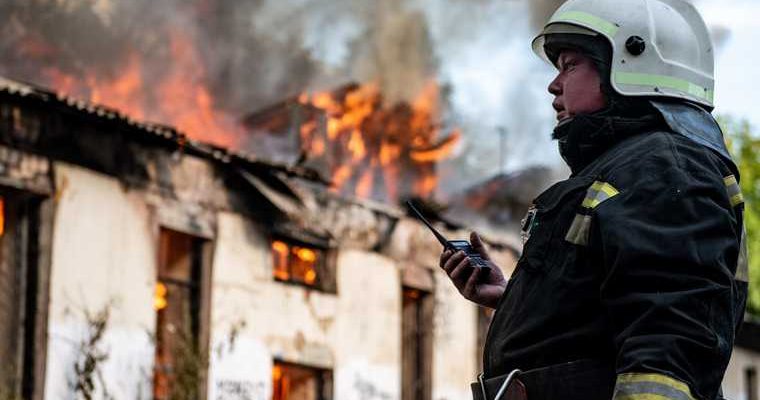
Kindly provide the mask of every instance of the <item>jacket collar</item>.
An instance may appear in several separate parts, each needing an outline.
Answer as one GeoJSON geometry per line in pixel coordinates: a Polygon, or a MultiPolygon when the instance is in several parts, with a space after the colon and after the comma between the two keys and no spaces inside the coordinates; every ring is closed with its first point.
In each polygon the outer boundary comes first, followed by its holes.
{"type": "Polygon", "coordinates": [[[670,102],[658,100],[651,100],[650,102],[660,113],[669,127],[672,131],[688,138],[716,152],[722,157],[733,164],[731,157],[726,146],[722,131],[719,125],[712,115],[705,110],[693,104],[686,102],[670,102]]]}
{"type": "Polygon", "coordinates": [[[575,175],[614,145],[631,136],[652,131],[664,125],[661,118],[653,108],[650,113],[645,113],[641,116],[629,117],[618,116],[609,109],[601,112],[588,115],[579,115],[558,125],[554,130],[553,138],[558,140],[560,154],[571,169],[573,175],[575,175]]]}
{"type": "Polygon", "coordinates": [[[608,109],[598,113],[577,116],[560,124],[554,129],[553,138],[558,140],[560,154],[575,175],[611,147],[626,138],[631,136],[661,129],[674,132],[714,151],[730,165],[738,175],[738,169],[732,159],[726,146],[724,137],[719,125],[712,115],[704,109],[689,102],[678,101],[648,100],[653,107],[650,112],[643,112],[638,116],[619,116],[615,109],[627,108],[628,104],[608,109]]]}

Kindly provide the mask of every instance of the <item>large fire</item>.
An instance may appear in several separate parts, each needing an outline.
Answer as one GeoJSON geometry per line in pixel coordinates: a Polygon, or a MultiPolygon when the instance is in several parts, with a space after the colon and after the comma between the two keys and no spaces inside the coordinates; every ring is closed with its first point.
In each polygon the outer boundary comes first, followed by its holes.
{"type": "MultiPolygon", "coordinates": [[[[322,117],[308,119],[299,125],[301,149],[307,159],[320,158],[327,160],[333,190],[339,193],[392,202],[404,196],[431,197],[438,183],[436,164],[451,155],[460,137],[456,129],[441,139],[439,87],[432,80],[413,101],[387,105],[377,84],[353,85],[333,92],[303,93],[297,100],[301,106],[318,110],[322,117]]],[[[238,148],[247,142],[256,145],[255,141],[243,140],[248,133],[240,123],[240,115],[233,115],[220,109],[218,100],[212,94],[204,61],[192,35],[168,27],[168,63],[159,70],[138,51],[127,51],[116,71],[105,72],[94,66],[75,73],[52,65],[41,70],[42,79],[61,93],[113,108],[132,118],[173,126],[195,139],[226,147],[238,148]]],[[[31,38],[19,44],[25,54],[34,57],[51,57],[55,55],[55,47],[31,38]]]]}
{"type": "Polygon", "coordinates": [[[390,106],[385,105],[379,87],[375,84],[358,85],[339,92],[304,93],[298,98],[301,104],[323,110],[327,118],[322,127],[315,119],[307,121],[300,126],[302,149],[309,157],[321,157],[327,155],[331,160],[330,165],[333,191],[360,197],[396,201],[400,196],[413,194],[422,197],[431,197],[437,185],[436,163],[451,155],[460,137],[459,131],[453,130],[445,139],[440,140],[439,111],[439,88],[432,80],[411,104],[403,102],[390,106]]]}
{"type": "Polygon", "coordinates": [[[131,52],[127,57],[122,69],[108,76],[93,68],[82,76],[64,72],[56,67],[48,67],[43,70],[44,79],[51,83],[55,89],[64,94],[86,99],[94,103],[107,106],[136,119],[156,122],[175,127],[195,139],[226,147],[235,146],[244,132],[235,117],[219,110],[208,86],[204,64],[191,38],[177,31],[170,31],[170,54],[172,62],[162,71],[147,71],[138,52],[131,52]]]}

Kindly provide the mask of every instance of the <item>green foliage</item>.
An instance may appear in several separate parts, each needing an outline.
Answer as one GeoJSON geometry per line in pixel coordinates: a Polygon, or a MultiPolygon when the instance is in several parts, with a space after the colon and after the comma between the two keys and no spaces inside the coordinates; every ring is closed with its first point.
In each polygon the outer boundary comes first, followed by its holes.
{"type": "Polygon", "coordinates": [[[748,310],[752,315],[760,316],[760,172],[760,138],[752,134],[752,128],[747,121],[737,121],[731,118],[721,117],[719,121],[726,136],[726,142],[740,170],[741,179],[740,184],[745,201],[745,212],[744,219],[748,240],[749,268],[750,279],[749,288],[748,310]]]}
{"type": "Polygon", "coordinates": [[[169,396],[169,400],[195,400],[201,398],[201,387],[209,362],[208,357],[190,336],[180,335],[173,349],[174,359],[173,371],[174,375],[169,396]]]}
{"type": "MultiPolygon", "coordinates": [[[[158,374],[153,376],[154,390],[158,390],[158,398],[170,400],[197,400],[201,398],[210,358],[208,353],[198,342],[197,338],[190,331],[190,327],[186,325],[185,329],[178,329],[175,325],[170,323],[162,328],[166,331],[158,333],[164,335],[164,346],[169,346],[163,351],[158,351],[163,355],[156,359],[154,374],[160,373],[161,378],[157,379],[158,374]]],[[[148,332],[149,338],[155,346],[159,346],[157,334],[148,332]]]]}

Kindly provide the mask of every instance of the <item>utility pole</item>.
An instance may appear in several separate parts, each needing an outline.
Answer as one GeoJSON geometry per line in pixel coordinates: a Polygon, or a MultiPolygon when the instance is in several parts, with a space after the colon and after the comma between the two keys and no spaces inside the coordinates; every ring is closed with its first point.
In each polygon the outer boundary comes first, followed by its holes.
{"type": "Polygon", "coordinates": [[[505,172],[506,152],[506,148],[507,144],[506,140],[508,133],[507,128],[501,126],[496,128],[500,137],[499,154],[499,168],[498,173],[501,174],[505,172]]]}

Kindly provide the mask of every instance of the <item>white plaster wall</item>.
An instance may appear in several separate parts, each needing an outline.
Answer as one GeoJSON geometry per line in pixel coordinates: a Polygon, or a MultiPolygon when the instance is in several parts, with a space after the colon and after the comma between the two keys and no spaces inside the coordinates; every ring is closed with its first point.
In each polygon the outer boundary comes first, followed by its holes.
{"type": "Polygon", "coordinates": [[[433,389],[432,400],[450,400],[467,399],[471,397],[469,385],[476,377],[478,370],[476,348],[477,350],[477,307],[462,297],[446,275],[441,269],[435,273],[436,300],[435,309],[435,339],[433,347],[433,389]]]}
{"type": "MultiPolygon", "coordinates": [[[[745,384],[745,369],[753,367],[760,373],[760,353],[738,347],[733,348],[732,357],[723,380],[724,397],[733,400],[747,400],[745,384]]],[[[759,391],[756,395],[760,396],[760,388],[755,389],[759,391]]]]}
{"type": "Polygon", "coordinates": [[[46,376],[46,398],[54,400],[74,398],[71,386],[79,344],[88,333],[84,312],[95,313],[110,303],[111,312],[108,326],[101,347],[109,356],[103,364],[103,377],[106,390],[117,399],[147,399],[151,390],[151,372],[154,348],[148,335],[154,330],[155,314],[152,308],[153,288],[155,281],[155,250],[149,211],[139,195],[125,191],[116,179],[74,166],[57,162],[55,169],[56,184],[58,188],[52,254],[47,371],[46,376]]]}
{"type": "MultiPolygon", "coordinates": [[[[212,300],[212,361],[209,377],[210,399],[270,400],[273,358],[333,369],[335,400],[399,399],[401,383],[401,286],[398,262],[375,253],[341,248],[338,259],[338,295],[321,293],[273,281],[269,244],[261,229],[238,214],[219,214],[213,265],[212,300]]],[[[126,191],[116,179],[65,163],[56,165],[57,207],[54,231],[46,388],[47,399],[73,399],[71,386],[78,345],[87,334],[84,312],[94,313],[110,303],[111,317],[101,348],[109,355],[102,367],[105,386],[115,399],[150,399],[154,348],[150,338],[154,331],[155,315],[152,305],[156,257],[155,216],[140,193],[126,191]]],[[[436,304],[433,365],[433,391],[435,400],[467,398],[469,381],[476,375],[476,308],[461,297],[442,272],[436,272],[436,304]]]]}
{"type": "Polygon", "coordinates": [[[399,399],[401,384],[401,288],[400,273],[393,262],[376,254],[347,250],[340,255],[338,263],[338,283],[340,298],[335,340],[336,359],[335,388],[335,400],[350,400],[399,399]]]}
{"type": "Polygon", "coordinates": [[[341,250],[338,259],[338,295],[325,294],[273,281],[268,243],[260,230],[235,214],[220,214],[218,221],[218,242],[215,250],[212,310],[212,344],[214,351],[209,380],[210,400],[233,398],[263,400],[271,398],[271,367],[273,358],[334,369],[335,400],[396,399],[400,397],[400,315],[401,308],[400,275],[394,263],[376,254],[352,250],[341,250]],[[235,337],[234,344],[230,345],[231,331],[245,323],[235,337]]]}
{"type": "Polygon", "coordinates": [[[274,321],[263,320],[259,315],[268,313],[267,307],[278,304],[266,300],[268,279],[265,269],[268,253],[264,250],[265,242],[264,237],[243,219],[229,214],[220,214],[217,226],[217,241],[215,245],[213,265],[211,317],[212,325],[211,337],[212,357],[209,374],[209,399],[225,399],[231,396],[231,392],[243,392],[238,398],[249,400],[271,399],[271,375],[272,357],[264,336],[271,330],[267,326],[274,321]],[[234,327],[244,325],[240,332],[234,336],[234,327]]]}

